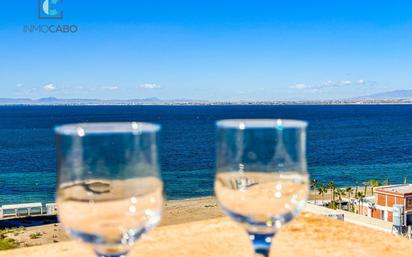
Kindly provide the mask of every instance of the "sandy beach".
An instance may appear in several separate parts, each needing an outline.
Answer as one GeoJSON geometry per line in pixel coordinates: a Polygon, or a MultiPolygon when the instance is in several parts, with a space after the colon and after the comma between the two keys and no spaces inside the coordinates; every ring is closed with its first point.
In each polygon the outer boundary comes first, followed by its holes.
{"type": "MultiPolygon", "coordinates": [[[[194,198],[182,200],[170,200],[166,202],[160,226],[170,225],[215,218],[224,216],[216,201],[215,197],[205,197],[203,198],[194,198]]],[[[44,225],[27,227],[22,227],[11,229],[5,234],[8,238],[12,238],[18,243],[18,247],[25,247],[53,243],[70,240],[69,236],[65,232],[61,224],[58,223],[44,225]]],[[[321,196],[314,192],[311,192],[308,200],[321,199],[321,196]]],[[[329,192],[324,195],[324,200],[329,200],[331,196],[329,192]]],[[[359,187],[359,191],[363,192],[364,187],[359,187]]],[[[368,188],[367,192],[369,196],[372,191],[368,188]]]]}
{"type": "MultiPolygon", "coordinates": [[[[166,202],[160,226],[176,224],[192,221],[198,221],[213,218],[220,217],[224,215],[218,206],[214,197],[208,197],[204,198],[196,198],[184,200],[171,200],[166,202]]],[[[19,247],[25,247],[53,243],[70,240],[69,236],[65,232],[61,224],[58,223],[28,227],[21,227],[12,229],[6,234],[7,238],[15,239],[18,243],[19,247]]]]}

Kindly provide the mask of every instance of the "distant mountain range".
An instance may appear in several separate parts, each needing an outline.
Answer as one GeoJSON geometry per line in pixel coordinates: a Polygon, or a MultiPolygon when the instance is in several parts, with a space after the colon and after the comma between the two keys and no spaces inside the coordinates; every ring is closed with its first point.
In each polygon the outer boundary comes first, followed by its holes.
{"type": "Polygon", "coordinates": [[[0,105],[198,105],[221,104],[306,104],[346,104],[363,102],[366,103],[380,103],[378,102],[387,103],[395,102],[404,103],[412,103],[412,90],[395,90],[391,91],[346,99],[324,100],[301,100],[279,101],[274,100],[272,101],[224,101],[226,102],[186,99],[173,99],[165,100],[154,97],[149,98],[120,100],[84,99],[77,98],[73,99],[64,99],[52,97],[36,99],[24,98],[0,98],[0,105]]]}
{"type": "Polygon", "coordinates": [[[395,91],[390,91],[379,93],[372,94],[370,95],[352,98],[354,100],[407,100],[412,99],[412,90],[393,90],[395,91]]]}
{"type": "Polygon", "coordinates": [[[88,99],[82,99],[78,98],[72,99],[64,99],[52,97],[35,99],[25,98],[0,98],[0,105],[128,105],[151,104],[183,104],[198,103],[207,102],[202,100],[182,99],[178,99],[164,100],[154,97],[150,98],[136,99],[116,100],[88,99]]]}

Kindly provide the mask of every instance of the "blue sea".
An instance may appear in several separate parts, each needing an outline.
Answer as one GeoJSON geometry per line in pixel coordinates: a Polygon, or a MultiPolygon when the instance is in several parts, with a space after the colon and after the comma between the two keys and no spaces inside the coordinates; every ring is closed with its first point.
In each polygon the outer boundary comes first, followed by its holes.
{"type": "Polygon", "coordinates": [[[32,202],[53,202],[56,177],[56,159],[53,126],[67,123],[107,121],[144,121],[162,124],[161,139],[161,158],[162,176],[166,185],[166,192],[168,199],[178,199],[213,195],[213,187],[215,155],[214,151],[215,135],[215,120],[230,118],[284,118],[301,119],[309,121],[307,151],[310,176],[324,183],[333,181],[339,186],[353,185],[373,178],[381,181],[389,179],[391,183],[402,182],[405,176],[412,178],[412,105],[285,105],[283,106],[4,106],[0,107],[0,204],[32,202]]]}

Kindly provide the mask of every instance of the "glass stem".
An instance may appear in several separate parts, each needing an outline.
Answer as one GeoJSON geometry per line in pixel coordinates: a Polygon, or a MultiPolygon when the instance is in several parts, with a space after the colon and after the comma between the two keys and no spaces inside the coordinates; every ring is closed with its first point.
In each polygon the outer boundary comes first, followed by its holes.
{"type": "Polygon", "coordinates": [[[257,257],[268,257],[269,255],[271,245],[273,236],[276,234],[272,233],[268,234],[263,234],[248,232],[249,234],[249,238],[251,241],[253,245],[255,253],[257,257]]]}

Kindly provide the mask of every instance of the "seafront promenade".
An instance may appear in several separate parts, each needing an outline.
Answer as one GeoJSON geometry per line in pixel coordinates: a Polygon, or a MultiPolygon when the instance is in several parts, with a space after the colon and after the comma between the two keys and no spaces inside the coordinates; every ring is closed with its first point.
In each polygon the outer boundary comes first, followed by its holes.
{"type": "Polygon", "coordinates": [[[312,213],[325,216],[334,218],[343,217],[343,221],[357,225],[366,227],[370,228],[384,232],[391,233],[392,231],[392,222],[390,222],[361,215],[355,213],[337,209],[336,210],[316,205],[312,204],[307,204],[305,208],[305,212],[312,213]]]}
{"type": "Polygon", "coordinates": [[[57,208],[55,203],[49,203],[43,204],[39,202],[35,203],[12,204],[0,206],[0,220],[4,220],[20,218],[31,217],[48,216],[52,216],[57,214],[57,208]]]}

